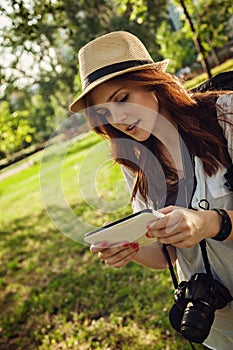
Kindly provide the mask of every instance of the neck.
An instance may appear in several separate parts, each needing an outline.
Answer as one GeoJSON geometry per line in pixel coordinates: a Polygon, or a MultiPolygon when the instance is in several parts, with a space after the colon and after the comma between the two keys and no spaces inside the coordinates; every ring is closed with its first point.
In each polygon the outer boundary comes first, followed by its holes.
{"type": "Polygon", "coordinates": [[[183,176],[183,169],[181,152],[180,145],[180,139],[177,125],[172,118],[170,114],[166,110],[161,108],[158,116],[158,120],[156,124],[156,129],[154,133],[155,137],[161,141],[162,145],[162,151],[168,160],[172,167],[176,169],[179,175],[179,178],[183,176]]]}
{"type": "Polygon", "coordinates": [[[154,132],[154,136],[161,141],[162,144],[169,149],[174,149],[174,145],[176,145],[179,141],[179,136],[177,124],[174,122],[169,112],[162,108],[159,111],[157,120],[154,132]]]}

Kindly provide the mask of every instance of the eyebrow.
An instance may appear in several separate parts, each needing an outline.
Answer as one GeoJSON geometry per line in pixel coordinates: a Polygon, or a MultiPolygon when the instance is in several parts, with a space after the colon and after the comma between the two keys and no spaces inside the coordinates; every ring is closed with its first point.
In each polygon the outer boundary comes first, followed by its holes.
{"type": "Polygon", "coordinates": [[[113,94],[109,96],[108,100],[106,101],[109,102],[112,100],[112,99],[118,92],[119,91],[123,88],[121,86],[120,88],[113,92],[113,94]]]}

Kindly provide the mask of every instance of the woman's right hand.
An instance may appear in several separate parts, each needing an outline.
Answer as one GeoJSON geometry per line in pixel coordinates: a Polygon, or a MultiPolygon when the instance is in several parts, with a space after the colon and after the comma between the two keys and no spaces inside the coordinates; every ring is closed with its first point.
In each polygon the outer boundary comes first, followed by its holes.
{"type": "Polygon", "coordinates": [[[103,242],[99,242],[95,244],[91,245],[90,250],[92,254],[98,254],[99,259],[105,262],[106,265],[116,268],[120,268],[125,266],[131,261],[135,258],[139,250],[139,244],[135,242],[134,243],[124,242],[120,242],[115,244],[109,245],[108,246],[108,242],[104,241],[103,242]]]}

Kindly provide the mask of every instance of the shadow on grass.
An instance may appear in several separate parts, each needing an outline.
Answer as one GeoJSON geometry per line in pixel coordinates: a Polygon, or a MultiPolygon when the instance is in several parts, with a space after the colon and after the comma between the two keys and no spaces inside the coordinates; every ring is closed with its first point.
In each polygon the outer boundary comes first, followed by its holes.
{"type": "Polygon", "coordinates": [[[51,224],[45,213],[41,213],[32,217],[24,217],[13,222],[10,227],[2,227],[0,246],[1,256],[0,295],[1,306],[0,311],[0,348],[4,350],[21,350],[77,349],[81,350],[102,349],[132,349],[136,350],[163,349],[171,349],[188,349],[186,342],[175,335],[168,323],[168,309],[172,302],[172,285],[168,273],[162,271],[156,272],[131,263],[124,269],[114,269],[106,268],[95,256],[91,256],[88,247],[79,245],[58,232],[51,224]]]}

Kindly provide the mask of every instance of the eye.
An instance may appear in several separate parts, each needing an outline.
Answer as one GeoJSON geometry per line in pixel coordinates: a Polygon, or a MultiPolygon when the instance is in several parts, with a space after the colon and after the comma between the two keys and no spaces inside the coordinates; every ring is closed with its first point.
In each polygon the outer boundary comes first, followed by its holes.
{"type": "Polygon", "coordinates": [[[119,98],[116,102],[119,103],[123,103],[127,101],[129,96],[128,94],[124,94],[123,96],[119,98]]]}
{"type": "Polygon", "coordinates": [[[104,108],[99,108],[95,109],[95,112],[97,116],[106,118],[106,119],[110,117],[111,115],[110,111],[108,110],[110,109],[104,108]]]}

